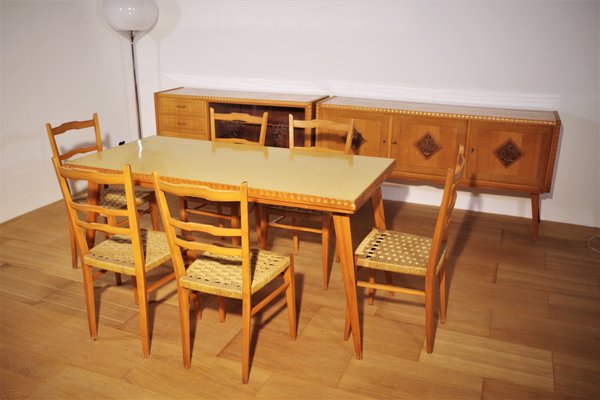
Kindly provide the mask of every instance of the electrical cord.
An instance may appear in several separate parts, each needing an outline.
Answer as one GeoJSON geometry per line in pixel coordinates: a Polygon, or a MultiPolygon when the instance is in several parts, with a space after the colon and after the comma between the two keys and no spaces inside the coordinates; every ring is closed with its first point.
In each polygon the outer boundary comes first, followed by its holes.
{"type": "Polygon", "coordinates": [[[600,235],[594,235],[589,238],[588,237],[587,244],[588,248],[595,252],[600,253],[600,248],[598,247],[594,247],[593,243],[594,239],[600,239],[600,235]]]}

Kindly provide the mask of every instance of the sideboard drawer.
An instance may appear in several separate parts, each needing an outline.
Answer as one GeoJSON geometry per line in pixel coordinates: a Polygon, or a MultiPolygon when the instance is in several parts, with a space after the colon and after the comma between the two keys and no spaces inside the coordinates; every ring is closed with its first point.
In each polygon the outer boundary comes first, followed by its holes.
{"type": "Polygon", "coordinates": [[[172,97],[162,96],[158,98],[158,108],[161,114],[184,115],[192,115],[196,117],[206,117],[206,102],[201,100],[178,97],[172,97]]]}
{"type": "Polygon", "coordinates": [[[205,118],[201,118],[183,117],[175,115],[163,115],[160,116],[158,127],[159,132],[168,132],[179,133],[187,135],[193,135],[204,138],[205,134],[206,120],[205,118]]]}

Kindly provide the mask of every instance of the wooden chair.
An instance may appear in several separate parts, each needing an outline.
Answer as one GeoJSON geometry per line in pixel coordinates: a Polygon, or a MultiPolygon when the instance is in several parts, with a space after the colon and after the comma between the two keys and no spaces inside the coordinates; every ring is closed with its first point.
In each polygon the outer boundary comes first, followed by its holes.
{"type": "MultiPolygon", "coordinates": [[[[261,146],[265,145],[268,116],[268,112],[264,112],[262,117],[241,113],[216,113],[212,107],[210,109],[210,131],[211,141],[216,142],[224,142],[238,144],[247,144],[261,146]],[[253,141],[243,138],[230,138],[218,137],[216,128],[218,120],[219,121],[260,126],[259,136],[257,141],[253,141]]],[[[221,220],[229,221],[232,227],[239,227],[239,211],[236,204],[224,204],[230,208],[230,213],[223,212],[223,203],[213,203],[205,201],[191,203],[189,198],[180,198],[180,217],[182,221],[187,221],[190,214],[212,217],[221,220]],[[207,205],[213,205],[216,209],[216,211],[207,210],[207,205]]],[[[232,244],[238,244],[234,238],[232,244]]]]}
{"type": "Polygon", "coordinates": [[[251,327],[251,317],[259,311],[284,291],[286,295],[290,336],[294,341],[296,337],[296,315],[293,255],[285,256],[266,251],[249,249],[249,234],[247,184],[243,182],[238,190],[217,190],[202,186],[170,183],[162,179],[154,171],[153,178],[159,206],[171,250],[176,276],[180,310],[183,357],[185,367],[190,368],[190,328],[189,313],[190,291],[200,292],[242,300],[242,383],[248,383],[249,370],[251,327]],[[179,197],[190,197],[220,202],[237,202],[241,211],[241,228],[227,228],[199,223],[182,221],[175,218],[169,208],[165,193],[179,197]],[[192,233],[216,237],[223,236],[240,238],[241,246],[227,246],[189,237],[192,233]],[[280,275],[284,275],[282,284],[274,288],[270,284],[271,292],[253,307],[252,300],[255,294],[280,275]],[[182,255],[185,251],[185,255],[194,252],[194,259],[186,265],[182,255]],[[178,230],[188,232],[186,236],[179,234],[178,230]]]}
{"type": "MultiPolygon", "coordinates": [[[[83,121],[75,121],[67,122],[53,128],[49,123],[46,123],[46,128],[53,156],[57,158],[62,166],[62,161],[77,155],[88,153],[96,151],[101,152],[103,148],[97,113],[93,113],[92,119],[83,121]],[[77,133],[77,139],[89,141],[63,153],[62,154],[57,143],[57,136],[68,133],[69,139],[73,140],[77,133]],[[94,138],[89,137],[90,128],[94,129],[94,138]],[[89,139],[93,139],[93,144],[90,144],[89,139]]],[[[148,202],[148,209],[140,211],[143,213],[150,213],[151,215],[153,229],[159,229],[158,225],[159,221],[158,211],[155,205],[154,196],[153,192],[148,191],[139,190],[135,192],[135,197],[137,206],[141,206],[148,202]]],[[[113,188],[103,188],[100,197],[100,205],[112,208],[126,208],[126,203],[124,191],[113,188]]],[[[77,247],[73,233],[69,231],[72,264],[73,268],[77,268],[77,247]]],[[[78,195],[74,200],[80,203],[88,203],[87,195],[78,195]]],[[[118,222],[111,218],[108,223],[115,226],[118,222]]],[[[65,137],[61,138],[67,141],[65,137]]]]}
{"type": "Polygon", "coordinates": [[[62,167],[58,158],[54,157],[52,159],[67,208],[70,224],[76,240],[82,261],[83,280],[90,335],[93,340],[97,340],[97,326],[93,282],[106,271],[110,271],[131,276],[136,295],[136,301],[139,305],[140,325],[143,356],[148,357],[150,353],[150,344],[148,328],[147,295],[175,277],[172,271],[149,285],[146,281],[146,273],[170,260],[171,256],[165,232],[140,229],[130,165],[125,166],[122,173],[105,173],[62,167]],[[123,187],[127,208],[113,208],[100,204],[92,204],[75,201],[69,188],[68,180],[89,182],[100,185],[114,185],[123,187]],[[110,237],[90,249],[86,238],[85,230],[103,231],[110,237]],[[116,226],[106,223],[92,221],[87,217],[91,214],[98,214],[113,218],[125,218],[128,222],[123,226],[116,226]],[[98,273],[93,273],[93,268],[99,269],[98,273]]]}
{"type": "Polygon", "coordinates": [[[243,113],[216,113],[212,107],[210,109],[210,127],[211,141],[235,143],[236,144],[246,144],[264,146],[266,139],[266,134],[268,118],[268,112],[264,112],[262,116],[254,116],[243,113]],[[260,129],[258,139],[255,141],[243,138],[235,137],[219,137],[217,131],[216,126],[219,121],[231,123],[237,123],[247,125],[255,125],[260,126],[260,129]]]}
{"type": "MultiPolygon", "coordinates": [[[[276,206],[260,207],[260,234],[261,248],[267,248],[268,227],[291,230],[293,236],[294,254],[297,255],[299,251],[299,244],[298,231],[321,234],[322,246],[323,288],[327,290],[329,279],[329,258],[330,236],[332,215],[328,212],[321,212],[296,208],[276,206]],[[311,226],[310,221],[320,223],[320,227],[311,226]]],[[[321,138],[334,135],[343,146],[341,150],[318,146],[308,147],[299,147],[305,150],[326,153],[340,153],[351,154],[352,139],[354,131],[354,120],[352,119],[347,124],[324,120],[312,120],[306,121],[296,120],[289,114],[289,147],[292,151],[295,147],[294,138],[294,128],[319,129],[319,134],[321,138]],[[345,137],[339,134],[345,132],[345,137]]],[[[335,143],[335,139],[328,142],[335,143]]]]}
{"type": "MultiPolygon", "coordinates": [[[[369,281],[357,281],[357,286],[369,288],[369,303],[372,304],[375,289],[379,289],[425,297],[425,304],[426,351],[430,354],[433,350],[434,334],[434,314],[435,280],[438,279],[440,310],[440,322],[446,322],[446,275],[445,260],[448,253],[447,243],[448,229],[457,195],[456,191],[458,181],[462,178],[465,161],[464,146],[459,146],[455,167],[447,169],[443,195],[434,231],[433,238],[390,230],[373,229],[360,244],[355,253],[355,261],[356,267],[370,268],[369,281]],[[380,284],[375,282],[374,270],[420,276],[424,277],[424,289],[420,290],[395,286],[391,284],[380,284]]],[[[349,322],[347,317],[346,321],[345,338],[349,337],[349,322]]]]}

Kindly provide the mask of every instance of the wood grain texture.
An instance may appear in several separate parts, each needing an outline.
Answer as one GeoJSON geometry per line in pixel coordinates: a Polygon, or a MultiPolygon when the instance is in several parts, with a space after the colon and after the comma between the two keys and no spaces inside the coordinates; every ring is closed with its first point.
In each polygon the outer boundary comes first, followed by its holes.
{"type": "MultiPolygon", "coordinates": [[[[216,298],[202,295],[203,318],[195,323],[191,369],[182,367],[177,296],[173,281],[149,298],[149,322],[153,346],[150,358],[144,359],[139,347],[137,310],[128,279],[118,288],[110,275],[96,281],[96,295],[99,299],[99,340],[90,340],[87,328],[81,272],[71,269],[64,204],[58,202],[0,224],[0,398],[118,398],[355,399],[372,398],[423,399],[597,399],[600,391],[600,256],[585,248],[585,240],[599,229],[542,221],[537,243],[530,240],[528,219],[456,210],[449,236],[454,247],[448,259],[448,315],[446,324],[438,326],[434,354],[425,354],[423,304],[413,297],[378,292],[373,305],[367,305],[365,292],[358,290],[360,325],[363,338],[363,360],[355,359],[353,341],[344,341],[345,295],[339,265],[334,266],[328,291],[322,291],[321,242],[315,235],[302,234],[303,252],[295,259],[298,314],[298,339],[290,342],[284,298],[254,316],[253,324],[260,324],[259,339],[254,342],[252,377],[248,385],[242,385],[239,378],[241,363],[241,305],[226,300],[227,318],[220,324],[216,298]]],[[[387,227],[424,235],[432,232],[437,207],[384,202],[387,227]]],[[[351,218],[353,243],[357,245],[374,223],[369,204],[351,218]]],[[[293,246],[290,236],[273,232],[267,246],[275,251],[290,252],[293,246]]],[[[143,226],[150,226],[149,217],[143,217],[143,226]]]]}

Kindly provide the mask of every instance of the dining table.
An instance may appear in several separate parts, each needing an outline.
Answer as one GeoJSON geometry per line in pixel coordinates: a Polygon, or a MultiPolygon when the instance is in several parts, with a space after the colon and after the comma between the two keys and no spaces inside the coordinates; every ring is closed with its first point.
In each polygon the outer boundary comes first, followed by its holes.
{"type": "Polygon", "coordinates": [[[332,213],[338,254],[340,259],[347,307],[356,359],[362,359],[362,341],[357,301],[356,282],[350,217],[369,201],[372,205],[374,227],[385,229],[385,220],[381,187],[394,168],[395,159],[347,154],[313,152],[299,147],[292,149],[227,143],[162,136],[150,136],[115,147],[74,159],[65,160],[64,167],[85,169],[107,172],[121,171],[125,165],[131,165],[132,175],[136,185],[151,187],[153,171],[174,182],[198,184],[221,189],[238,189],[243,181],[248,183],[248,201],[260,204],[295,207],[332,213]]]}

